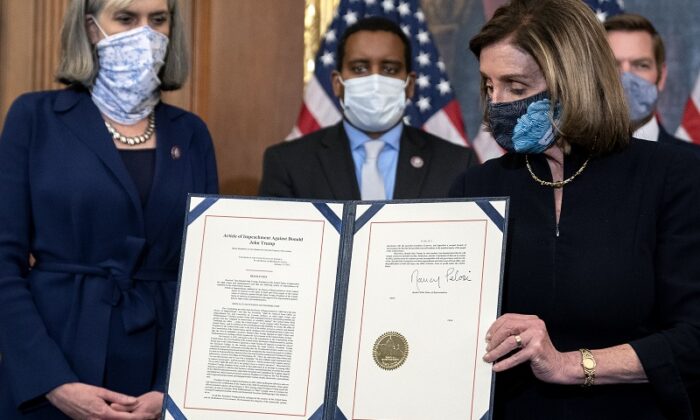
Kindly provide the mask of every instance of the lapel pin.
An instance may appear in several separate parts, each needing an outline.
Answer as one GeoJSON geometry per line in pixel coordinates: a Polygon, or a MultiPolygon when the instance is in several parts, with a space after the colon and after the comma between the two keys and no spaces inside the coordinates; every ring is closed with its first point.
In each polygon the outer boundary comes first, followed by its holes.
{"type": "Polygon", "coordinates": [[[170,151],[171,157],[174,160],[178,160],[181,156],[181,152],[179,147],[177,146],[173,146],[170,151]]]}
{"type": "Polygon", "coordinates": [[[414,168],[418,169],[423,167],[424,165],[424,160],[419,156],[414,156],[410,158],[410,163],[414,168]]]}

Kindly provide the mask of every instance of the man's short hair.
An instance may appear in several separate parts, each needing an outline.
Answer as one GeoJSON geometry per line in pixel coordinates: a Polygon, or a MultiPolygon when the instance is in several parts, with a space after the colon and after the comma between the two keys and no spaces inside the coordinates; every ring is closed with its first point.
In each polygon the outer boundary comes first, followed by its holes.
{"type": "Polygon", "coordinates": [[[657,67],[660,71],[665,61],[665,47],[662,39],[650,21],[641,15],[625,13],[613,16],[607,19],[604,23],[605,30],[608,32],[615,31],[623,31],[627,32],[640,31],[646,32],[651,35],[653,44],[653,52],[657,67]]]}
{"type": "Polygon", "coordinates": [[[377,16],[372,16],[360,20],[346,29],[341,38],[337,50],[337,62],[336,64],[338,72],[342,70],[342,65],[345,53],[345,46],[349,37],[354,34],[361,31],[371,31],[369,32],[383,31],[395,34],[400,38],[404,46],[404,55],[407,72],[412,71],[412,55],[410,43],[408,38],[399,25],[389,19],[377,16]]]}

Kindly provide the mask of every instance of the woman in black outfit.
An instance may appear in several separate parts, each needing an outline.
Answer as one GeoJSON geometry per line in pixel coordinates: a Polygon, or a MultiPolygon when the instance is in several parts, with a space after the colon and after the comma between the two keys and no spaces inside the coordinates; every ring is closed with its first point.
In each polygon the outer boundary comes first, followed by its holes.
{"type": "Polygon", "coordinates": [[[617,68],[602,27],[590,9],[581,0],[513,0],[496,13],[469,44],[480,61],[483,93],[486,100],[485,120],[497,140],[510,153],[467,171],[452,187],[453,196],[511,196],[502,313],[487,333],[488,351],[484,358],[497,374],[494,418],[579,419],[622,419],[693,418],[686,388],[700,379],[700,172],[690,156],[662,144],[629,139],[631,131],[617,68]]]}

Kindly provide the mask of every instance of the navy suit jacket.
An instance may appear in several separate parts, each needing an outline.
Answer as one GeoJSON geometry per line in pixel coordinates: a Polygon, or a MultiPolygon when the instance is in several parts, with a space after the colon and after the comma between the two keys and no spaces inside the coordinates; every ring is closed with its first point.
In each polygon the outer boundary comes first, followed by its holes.
{"type": "MultiPolygon", "coordinates": [[[[309,134],[297,140],[286,142],[269,147],[264,154],[263,173],[258,195],[291,198],[338,200],[360,200],[360,194],[350,144],[342,122],[309,134]]],[[[469,149],[455,145],[421,130],[408,126],[404,126],[400,142],[396,179],[393,195],[393,199],[445,198],[454,179],[468,167],[478,163],[474,153],[469,149]]]]}
{"type": "Polygon", "coordinates": [[[658,141],[661,143],[673,144],[677,146],[682,148],[688,153],[693,153],[696,157],[700,158],[700,146],[696,144],[685,141],[674,136],[667,132],[663,126],[659,123],[659,132],[658,141]]]}
{"type": "Polygon", "coordinates": [[[59,418],[63,416],[42,397],[60,384],[76,381],[101,386],[112,386],[117,391],[135,395],[163,387],[167,358],[187,193],[217,193],[218,187],[215,158],[210,135],[204,123],[191,113],[162,103],[155,108],[157,143],[153,185],[147,202],[142,206],[136,187],[87,91],[78,89],[25,94],[11,106],[0,141],[0,396],[0,418],[59,418]],[[34,268],[27,267],[30,252],[37,259],[34,268]],[[108,366],[118,360],[129,361],[121,365],[108,366]]]}

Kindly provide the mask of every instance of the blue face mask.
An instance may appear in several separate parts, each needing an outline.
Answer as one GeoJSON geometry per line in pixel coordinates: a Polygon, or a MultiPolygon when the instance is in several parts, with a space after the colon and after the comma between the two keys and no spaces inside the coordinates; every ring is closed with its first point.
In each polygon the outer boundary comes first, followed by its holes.
{"type": "Polygon", "coordinates": [[[559,106],[555,110],[555,116],[551,116],[551,104],[546,91],[521,100],[505,103],[494,104],[489,100],[487,104],[488,110],[488,122],[492,133],[498,144],[509,152],[526,153],[541,153],[552,145],[556,137],[552,124],[552,120],[557,120],[559,116],[559,106]]]}
{"type": "Polygon", "coordinates": [[[132,125],[145,118],[151,113],[160,99],[160,81],[158,74],[164,63],[169,41],[167,36],[146,26],[108,36],[93,17],[95,24],[106,37],[95,44],[99,61],[99,70],[91,91],[93,101],[103,114],[121,124],[132,125]]]}
{"type": "Polygon", "coordinates": [[[656,85],[630,72],[623,72],[621,78],[623,87],[627,101],[630,119],[636,124],[640,123],[652,115],[656,107],[658,96],[658,89],[656,85]]]}

